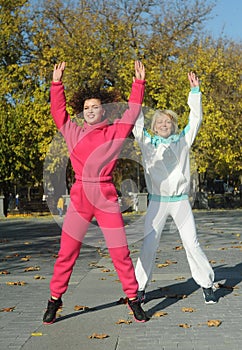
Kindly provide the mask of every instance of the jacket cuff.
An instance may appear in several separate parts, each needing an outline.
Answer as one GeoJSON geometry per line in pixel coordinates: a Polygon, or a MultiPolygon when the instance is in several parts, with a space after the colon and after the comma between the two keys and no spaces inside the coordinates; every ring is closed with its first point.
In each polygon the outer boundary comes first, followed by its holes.
{"type": "Polygon", "coordinates": [[[199,86],[195,86],[197,87],[192,87],[191,89],[191,93],[195,94],[200,92],[200,90],[199,86]]]}
{"type": "Polygon", "coordinates": [[[55,85],[59,86],[57,85],[62,85],[62,81],[56,82],[52,81],[51,84],[57,86],[55,85]]]}
{"type": "Polygon", "coordinates": [[[140,80],[135,78],[135,83],[142,84],[140,85],[145,85],[146,81],[147,80],[140,80]]]}

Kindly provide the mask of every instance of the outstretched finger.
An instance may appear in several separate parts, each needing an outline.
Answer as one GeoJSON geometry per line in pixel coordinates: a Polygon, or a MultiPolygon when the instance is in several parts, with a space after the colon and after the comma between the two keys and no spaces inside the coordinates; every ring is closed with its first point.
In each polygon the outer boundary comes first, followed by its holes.
{"type": "Polygon", "coordinates": [[[135,70],[138,71],[139,69],[140,63],[137,59],[135,62],[135,70]]]}
{"type": "Polygon", "coordinates": [[[62,70],[62,72],[65,68],[65,62],[61,62],[58,67],[58,69],[62,70]]]}

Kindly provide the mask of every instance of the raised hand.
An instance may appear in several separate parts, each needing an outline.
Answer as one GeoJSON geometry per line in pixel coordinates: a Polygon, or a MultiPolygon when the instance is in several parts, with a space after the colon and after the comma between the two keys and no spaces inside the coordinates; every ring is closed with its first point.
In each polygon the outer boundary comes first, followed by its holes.
{"type": "Polygon", "coordinates": [[[188,73],[188,77],[190,84],[191,89],[193,87],[198,87],[200,84],[199,80],[195,73],[191,71],[191,72],[188,73]]]}
{"type": "Polygon", "coordinates": [[[63,74],[65,67],[65,62],[60,62],[62,63],[56,64],[54,65],[53,76],[53,82],[58,82],[62,80],[63,74]]]}
{"type": "Polygon", "coordinates": [[[135,78],[139,80],[145,80],[145,70],[144,66],[141,61],[135,61],[135,78]]]}

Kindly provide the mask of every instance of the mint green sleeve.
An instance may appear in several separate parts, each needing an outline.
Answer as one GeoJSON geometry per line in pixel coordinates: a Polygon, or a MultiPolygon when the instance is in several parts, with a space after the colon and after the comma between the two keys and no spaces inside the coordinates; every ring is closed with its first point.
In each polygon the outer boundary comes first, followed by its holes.
{"type": "Polygon", "coordinates": [[[191,93],[195,94],[200,92],[200,87],[198,86],[194,87],[191,87],[191,93]]]}

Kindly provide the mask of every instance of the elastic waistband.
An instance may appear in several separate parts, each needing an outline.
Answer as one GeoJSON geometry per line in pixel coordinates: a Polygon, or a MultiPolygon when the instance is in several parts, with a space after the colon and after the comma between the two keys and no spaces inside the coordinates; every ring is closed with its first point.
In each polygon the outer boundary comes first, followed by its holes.
{"type": "Polygon", "coordinates": [[[76,181],[81,182],[97,183],[104,182],[112,182],[112,176],[95,177],[87,178],[77,175],[75,175],[75,177],[76,181]]]}
{"type": "Polygon", "coordinates": [[[149,194],[148,197],[149,200],[151,200],[159,202],[175,202],[188,199],[188,195],[186,194],[179,195],[175,196],[164,196],[153,194],[149,194]]]}

